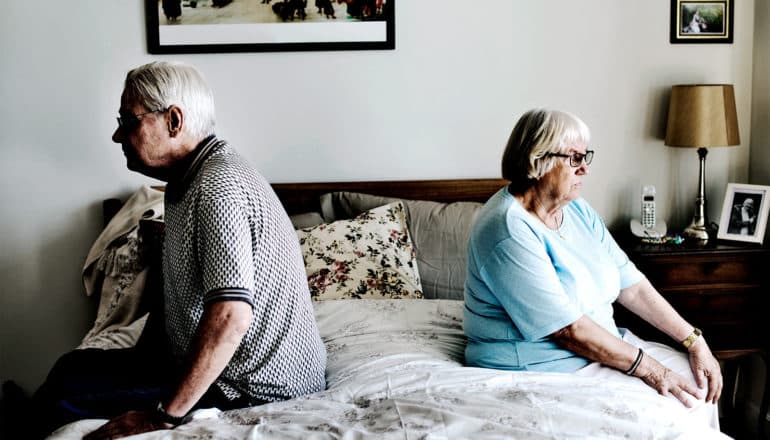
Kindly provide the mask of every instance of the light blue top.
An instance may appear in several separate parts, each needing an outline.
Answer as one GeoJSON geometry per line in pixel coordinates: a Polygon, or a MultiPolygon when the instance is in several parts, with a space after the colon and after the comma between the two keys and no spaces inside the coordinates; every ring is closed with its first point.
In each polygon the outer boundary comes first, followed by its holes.
{"type": "Polygon", "coordinates": [[[563,221],[558,232],[551,230],[526,210],[505,187],[497,192],[483,207],[474,225],[468,245],[467,278],[465,288],[464,330],[467,337],[466,360],[467,365],[509,370],[574,371],[588,364],[588,360],[558,346],[549,335],[586,315],[614,335],[620,337],[613,315],[612,305],[621,290],[642,280],[643,276],[614,241],[600,216],[581,198],[563,207],[563,221]]]}

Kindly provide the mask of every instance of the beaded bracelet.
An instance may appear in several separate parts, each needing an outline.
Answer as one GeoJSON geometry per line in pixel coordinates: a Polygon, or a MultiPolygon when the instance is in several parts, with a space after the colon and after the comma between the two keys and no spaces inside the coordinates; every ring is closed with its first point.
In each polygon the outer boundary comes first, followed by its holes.
{"type": "Polygon", "coordinates": [[[635,360],[631,366],[625,373],[627,375],[633,375],[633,374],[636,370],[640,364],[643,357],[644,351],[640,348],[639,348],[637,356],[635,360]]]}

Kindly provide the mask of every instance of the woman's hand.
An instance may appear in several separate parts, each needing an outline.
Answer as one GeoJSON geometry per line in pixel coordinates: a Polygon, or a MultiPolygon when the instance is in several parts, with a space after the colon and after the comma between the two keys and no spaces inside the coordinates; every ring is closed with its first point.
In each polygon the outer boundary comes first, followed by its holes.
{"type": "Polygon", "coordinates": [[[638,376],[648,385],[656,390],[659,394],[664,395],[671,394],[683,403],[686,407],[691,408],[693,405],[689,395],[699,399],[698,390],[688,381],[683,377],[664,366],[650,356],[644,355],[641,363],[636,372],[638,376]]]}
{"type": "Polygon", "coordinates": [[[701,336],[689,349],[689,360],[691,368],[699,388],[704,388],[708,387],[708,391],[705,401],[716,404],[721,395],[723,387],[723,379],[719,363],[715,358],[707,345],[705,340],[701,336]]]}

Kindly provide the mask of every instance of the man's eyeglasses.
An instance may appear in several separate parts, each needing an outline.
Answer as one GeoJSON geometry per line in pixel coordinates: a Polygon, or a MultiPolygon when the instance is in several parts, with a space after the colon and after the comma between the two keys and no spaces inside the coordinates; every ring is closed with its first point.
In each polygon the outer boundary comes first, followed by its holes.
{"type": "Polygon", "coordinates": [[[583,162],[587,165],[590,165],[593,159],[594,155],[594,150],[587,150],[585,154],[575,152],[571,154],[553,153],[549,153],[544,156],[549,157],[560,157],[569,158],[570,166],[575,167],[579,167],[583,162]]]}
{"type": "Polygon", "coordinates": [[[158,109],[134,115],[130,113],[124,114],[126,115],[121,115],[116,118],[119,128],[131,129],[137,127],[142,119],[143,116],[154,113],[159,113],[164,112],[168,109],[158,109]]]}

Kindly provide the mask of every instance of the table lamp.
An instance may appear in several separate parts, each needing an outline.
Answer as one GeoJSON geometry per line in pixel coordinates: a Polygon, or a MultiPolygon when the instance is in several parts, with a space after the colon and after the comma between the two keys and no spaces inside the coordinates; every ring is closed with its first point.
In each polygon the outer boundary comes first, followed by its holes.
{"type": "Polygon", "coordinates": [[[694,216],[690,225],[684,229],[683,234],[686,239],[702,242],[708,241],[708,223],[706,218],[705,177],[705,161],[708,147],[727,146],[734,146],[740,143],[733,86],[724,84],[698,84],[694,85],[673,85],[669,106],[665,141],[665,145],[675,147],[696,148],[700,161],[698,193],[696,199],[694,216]]]}

